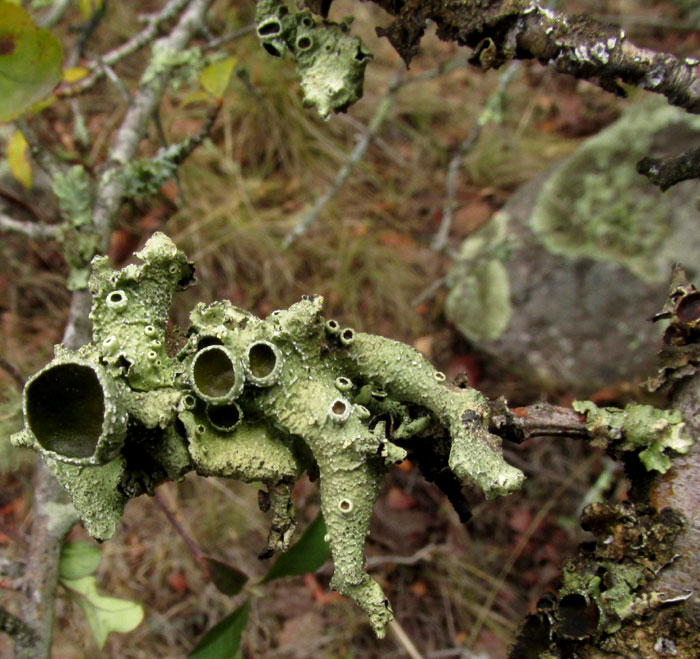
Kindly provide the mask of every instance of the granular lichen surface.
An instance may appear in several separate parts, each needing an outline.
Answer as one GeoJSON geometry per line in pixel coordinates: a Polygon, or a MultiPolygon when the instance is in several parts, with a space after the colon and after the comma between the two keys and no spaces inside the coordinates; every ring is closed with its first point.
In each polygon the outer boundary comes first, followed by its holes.
{"type": "Polygon", "coordinates": [[[194,283],[194,267],[166,235],[157,232],[136,256],[141,261],[114,272],[105,256],[93,259],[91,278],[93,342],[74,352],[57,345],[55,359],[29,380],[24,393],[25,428],[12,438],[15,444],[37,449],[70,496],[87,530],[94,538],[107,539],[114,533],[127,499],[151,493],[160,482],[180,479],[188,472],[266,484],[272,526],[261,557],[287,548],[296,526],[291,488],[303,472],[319,480],[321,504],[334,566],[332,587],[353,599],[367,614],[374,631],[381,636],[392,617],[391,607],[379,584],[362,569],[370,518],[387,468],[406,457],[405,443],[430,441],[428,430],[439,427],[451,437],[448,467],[463,485],[476,485],[490,498],[518,490],[524,475],[503,460],[499,439],[489,433],[487,401],[474,389],[451,387],[426,359],[410,346],[382,337],[361,333],[322,316],[322,298],[313,295],[261,319],[224,300],[192,309],[186,343],[176,356],[166,351],[166,331],[173,294],[194,283]]]}

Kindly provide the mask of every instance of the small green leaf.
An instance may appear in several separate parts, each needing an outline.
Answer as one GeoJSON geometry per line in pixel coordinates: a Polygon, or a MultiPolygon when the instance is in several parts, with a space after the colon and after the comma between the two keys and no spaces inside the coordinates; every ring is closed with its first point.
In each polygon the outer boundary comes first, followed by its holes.
{"type": "Polygon", "coordinates": [[[216,99],[222,98],[231,78],[236,61],[234,57],[230,57],[213,63],[205,68],[201,73],[199,77],[200,83],[204,89],[216,99]]]}
{"type": "Polygon", "coordinates": [[[250,610],[250,601],[246,600],[238,609],[220,621],[205,634],[190,655],[188,659],[233,659],[239,655],[242,634],[247,622],[250,610]]]}
{"type": "Polygon", "coordinates": [[[326,525],[320,512],[317,517],[306,530],[298,542],[291,546],[288,551],[281,555],[272,566],[260,583],[264,583],[283,577],[301,575],[315,572],[329,559],[330,549],[325,539],[326,532],[326,525]]]}
{"type": "Polygon", "coordinates": [[[10,170],[15,179],[19,181],[25,188],[30,189],[32,186],[32,171],[30,162],[28,156],[28,145],[24,136],[21,131],[16,130],[10,139],[7,148],[7,157],[10,170]]]}
{"type": "Polygon", "coordinates": [[[61,80],[61,65],[63,53],[59,40],[47,30],[38,28],[28,13],[20,6],[6,2],[0,2],[0,122],[9,121],[19,116],[36,104],[49,96],[61,80]]]}
{"type": "Polygon", "coordinates": [[[68,542],[64,543],[61,549],[59,568],[59,577],[63,579],[71,580],[78,579],[93,574],[99,565],[101,558],[101,552],[94,544],[86,541],[80,541],[78,542],[68,542]]]}
{"type": "Polygon", "coordinates": [[[217,590],[221,593],[232,596],[240,593],[249,578],[239,570],[227,564],[212,558],[205,557],[212,583],[215,585],[217,590]]]}
{"type": "Polygon", "coordinates": [[[142,606],[133,601],[103,596],[97,592],[96,580],[92,575],[78,579],[62,581],[72,599],[80,606],[85,614],[88,624],[99,648],[104,647],[108,634],[114,631],[124,633],[130,632],[140,624],[144,615],[142,606]]]}

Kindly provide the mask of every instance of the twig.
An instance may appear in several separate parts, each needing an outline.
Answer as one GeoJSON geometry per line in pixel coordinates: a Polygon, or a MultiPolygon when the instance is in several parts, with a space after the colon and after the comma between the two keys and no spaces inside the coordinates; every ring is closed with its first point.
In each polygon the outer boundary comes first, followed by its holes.
{"type": "Polygon", "coordinates": [[[18,367],[9,361],[0,356],[0,369],[1,369],[8,373],[20,392],[23,391],[25,380],[18,367]]]}
{"type": "Polygon", "coordinates": [[[54,1],[46,12],[36,21],[39,26],[45,28],[50,28],[57,24],[63,17],[72,0],[54,0],[54,1]]]}
{"type": "Polygon", "coordinates": [[[205,557],[204,553],[194,540],[188,534],[165,503],[160,495],[156,492],[153,496],[153,500],[158,507],[159,507],[175,530],[182,539],[190,552],[197,561],[204,561],[205,557]]]}
{"type": "Polygon", "coordinates": [[[235,41],[255,32],[256,27],[254,23],[253,23],[216,38],[210,40],[204,44],[203,49],[206,50],[214,50],[228,43],[235,41]]]}
{"type": "Polygon", "coordinates": [[[61,231],[61,225],[49,225],[25,221],[16,220],[4,214],[0,214],[0,232],[9,232],[22,234],[28,238],[35,240],[47,240],[57,238],[61,231]]]}
{"type": "Polygon", "coordinates": [[[404,75],[400,72],[393,79],[388,86],[387,93],[378,105],[376,110],[370,121],[364,134],[353,150],[347,161],[338,172],[330,188],[320,197],[316,201],[313,206],[302,219],[288,233],[283,240],[282,249],[288,249],[299,237],[303,236],[325,207],[337,194],[347,180],[355,165],[362,160],[372,139],[378,132],[388,116],[390,110],[393,105],[396,93],[401,86],[404,75]]]}
{"type": "MultiPolygon", "coordinates": [[[[110,165],[100,177],[96,202],[94,207],[93,220],[94,226],[100,236],[102,249],[106,252],[114,221],[122,200],[125,185],[121,177],[114,175],[114,169],[123,167],[135,157],[141,140],[146,131],[147,124],[159,104],[172,70],[167,68],[146,84],[141,85],[119,129],[111,152],[110,165]]],[[[170,34],[158,41],[164,50],[182,50],[199,29],[206,13],[213,0],[193,0],[184,12],[170,34]]]]}
{"type": "Polygon", "coordinates": [[[400,565],[411,566],[416,564],[431,557],[431,556],[438,547],[434,544],[429,544],[409,556],[393,555],[375,556],[371,556],[366,559],[368,569],[389,563],[395,565],[400,565]]]}
{"type": "Polygon", "coordinates": [[[700,148],[695,148],[687,151],[675,157],[663,158],[644,157],[637,164],[637,171],[648,178],[652,183],[660,187],[663,192],[680,182],[691,179],[700,178],[700,148]]]}
{"type": "Polygon", "coordinates": [[[457,3],[398,3],[393,0],[373,0],[396,18],[388,28],[378,28],[378,35],[386,36],[407,63],[416,54],[428,20],[436,23],[438,36],[445,41],[454,41],[474,49],[472,60],[486,69],[500,66],[509,59],[536,59],[560,72],[590,81],[617,95],[625,95],[620,82],[664,95],[670,103],[693,113],[700,113],[700,61],[638,47],[628,41],[624,29],[601,23],[586,15],[567,15],[542,7],[538,1],[514,3],[510,0],[490,0],[487,11],[481,1],[467,0],[457,3]]]}
{"type": "Polygon", "coordinates": [[[520,68],[519,62],[512,62],[501,76],[497,87],[487,99],[482,110],[479,114],[472,129],[466,138],[461,142],[449,164],[446,180],[446,191],[441,223],[430,246],[435,250],[441,252],[446,250],[455,210],[460,206],[456,200],[456,188],[457,178],[462,164],[465,158],[472,150],[480,137],[483,127],[492,122],[500,121],[501,109],[507,88],[520,68]]]}
{"type": "Polygon", "coordinates": [[[412,659],[424,659],[422,654],[418,650],[408,635],[395,618],[389,623],[389,629],[394,635],[401,646],[412,659]]]}
{"type": "Polygon", "coordinates": [[[133,54],[157,38],[160,27],[180,13],[190,0],[170,0],[159,13],[147,16],[147,26],[140,32],[120,46],[105,54],[87,65],[92,72],[84,78],[72,84],[62,86],[56,93],[60,96],[71,96],[82,93],[93,86],[98,81],[108,73],[104,67],[111,67],[121,60],[133,54]]]}
{"type": "Polygon", "coordinates": [[[508,575],[530,540],[532,536],[571,483],[590,469],[592,462],[598,458],[598,454],[593,454],[585,460],[571,473],[570,478],[565,481],[553,492],[551,497],[540,509],[534,517],[511,551],[499,574],[498,583],[493,587],[482,605],[478,616],[471,630],[467,645],[471,648],[477,639],[487,617],[508,575]]]}
{"type": "Polygon", "coordinates": [[[56,174],[64,171],[67,167],[54,153],[43,144],[31,125],[24,118],[20,118],[14,121],[14,125],[21,131],[27,142],[32,159],[53,179],[56,174]]]}

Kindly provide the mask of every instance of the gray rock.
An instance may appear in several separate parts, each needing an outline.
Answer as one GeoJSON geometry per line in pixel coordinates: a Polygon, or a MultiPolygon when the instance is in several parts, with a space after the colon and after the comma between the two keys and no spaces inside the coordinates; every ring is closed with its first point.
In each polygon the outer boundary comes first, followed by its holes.
{"type": "Polygon", "coordinates": [[[582,394],[619,381],[644,377],[652,372],[661,328],[650,323],[649,318],[664,305],[673,263],[682,261],[692,279],[700,270],[700,217],[697,181],[684,182],[663,193],[635,172],[635,162],[645,155],[669,155],[700,144],[700,119],[654,101],[630,108],[617,122],[588,140],[558,167],[521,188],[491,220],[464,241],[448,279],[450,288],[445,313],[467,339],[507,367],[547,389],[563,388],[582,394]]]}

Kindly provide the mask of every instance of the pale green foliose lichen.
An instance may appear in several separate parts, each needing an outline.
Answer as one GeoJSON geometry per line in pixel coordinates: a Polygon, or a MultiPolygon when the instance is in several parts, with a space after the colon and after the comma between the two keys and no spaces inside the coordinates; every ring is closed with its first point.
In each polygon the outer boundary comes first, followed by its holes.
{"type": "Polygon", "coordinates": [[[512,314],[511,292],[509,276],[504,262],[508,260],[512,248],[508,234],[509,215],[501,210],[487,224],[477,230],[463,242],[458,256],[448,276],[450,288],[445,304],[447,315],[467,338],[473,341],[497,340],[507,328],[512,314]]]}
{"type": "Polygon", "coordinates": [[[636,451],[647,470],[654,470],[664,473],[671,467],[671,460],[667,452],[686,453],[692,445],[692,440],[685,432],[685,424],[679,411],[675,410],[660,410],[649,405],[629,404],[624,409],[610,408],[600,408],[590,401],[575,401],[572,406],[578,412],[586,415],[586,425],[593,438],[606,445],[611,444],[618,450],[627,451],[636,451]]]}
{"type": "Polygon", "coordinates": [[[360,39],[349,34],[349,21],[339,24],[326,21],[318,22],[310,11],[290,12],[282,0],[258,0],[256,22],[258,35],[264,48],[270,55],[281,58],[290,53],[296,60],[304,96],[304,103],[309,106],[315,105],[323,118],[328,118],[331,112],[342,112],[362,97],[365,67],[372,56],[360,39]]]}
{"type": "Polygon", "coordinates": [[[163,234],[155,234],[137,256],[142,261],[113,272],[104,256],[94,258],[91,278],[93,342],[73,353],[57,346],[56,359],[30,380],[24,394],[25,427],[12,441],[39,450],[71,497],[90,534],[101,539],[111,537],[128,499],[152,491],[161,480],[179,480],[187,471],[266,484],[272,525],[262,556],[287,547],[296,525],[291,495],[294,482],[305,471],[320,478],[321,503],[334,564],[333,587],[350,597],[365,610],[376,633],[382,636],[393,612],[379,585],[363,569],[363,551],[373,507],[387,469],[407,455],[402,443],[422,440],[418,434],[433,426],[443,426],[452,438],[449,468],[464,484],[478,485],[489,498],[518,490],[524,475],[503,460],[498,439],[489,433],[487,401],[476,390],[447,387],[444,376],[413,348],[389,339],[354,331],[322,316],[322,298],[311,296],[262,320],[226,301],[197,305],[191,312],[187,342],[174,357],[166,352],[166,328],[172,295],[192,283],[194,268],[182,252],[163,234]]]}
{"type": "Polygon", "coordinates": [[[637,174],[633,164],[648,153],[657,134],[682,122],[695,132],[700,132],[700,118],[691,117],[663,102],[654,101],[631,109],[618,121],[587,141],[550,176],[542,187],[530,217],[530,226],[548,251],[573,258],[584,257],[599,261],[620,263],[642,280],[650,282],[666,281],[670,267],[678,260],[679,248],[687,238],[673,226],[685,227],[685,221],[670,221],[674,214],[684,213],[688,224],[692,224],[694,208],[677,208],[670,197],[653,188],[649,181],[637,174]]]}

